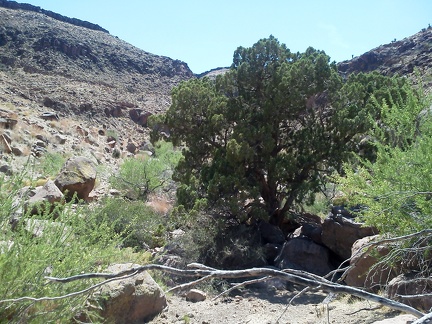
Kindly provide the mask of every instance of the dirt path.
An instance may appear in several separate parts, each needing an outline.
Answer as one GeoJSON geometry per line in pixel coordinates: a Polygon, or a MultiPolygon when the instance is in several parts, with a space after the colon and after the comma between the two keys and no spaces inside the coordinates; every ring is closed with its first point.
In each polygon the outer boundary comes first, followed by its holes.
{"type": "Polygon", "coordinates": [[[339,296],[328,304],[328,313],[322,302],[327,295],[320,293],[307,294],[296,299],[292,306],[287,307],[288,301],[298,292],[282,291],[272,291],[268,289],[244,290],[241,295],[220,298],[214,301],[210,295],[205,301],[195,303],[186,301],[184,297],[176,295],[168,296],[168,307],[164,312],[150,322],[154,324],[178,324],[182,323],[197,324],[221,324],[225,323],[234,324],[286,324],[345,323],[372,323],[399,314],[389,309],[367,301],[351,298],[347,296],[339,296]]]}

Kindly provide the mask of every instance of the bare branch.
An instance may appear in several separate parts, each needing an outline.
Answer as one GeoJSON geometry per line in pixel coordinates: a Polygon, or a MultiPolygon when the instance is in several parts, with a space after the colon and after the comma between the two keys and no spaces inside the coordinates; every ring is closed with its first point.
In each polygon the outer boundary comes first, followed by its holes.
{"type": "MultiPolygon", "coordinates": [[[[52,297],[43,297],[39,298],[27,297],[27,296],[14,299],[10,299],[0,300],[0,303],[15,303],[25,301],[31,301],[35,302],[46,301],[52,301],[73,297],[88,292],[106,284],[112,281],[119,280],[127,278],[134,276],[138,272],[135,272],[124,276],[112,278],[91,286],[83,290],[75,292],[70,293],[65,295],[52,297]]],[[[49,279],[48,276],[47,279],[49,279]]]]}
{"type": "Polygon", "coordinates": [[[225,295],[235,289],[246,286],[247,285],[254,284],[252,283],[264,282],[273,278],[270,276],[260,278],[246,281],[245,281],[241,283],[235,284],[230,288],[224,291],[212,299],[213,301],[224,295],[225,295]]]}
{"type": "Polygon", "coordinates": [[[428,314],[427,314],[413,322],[412,324],[428,324],[432,323],[432,312],[428,314]]]}
{"type": "MultiPolygon", "coordinates": [[[[340,293],[345,293],[381,304],[396,310],[412,314],[417,317],[422,317],[424,314],[410,306],[383,297],[378,295],[367,292],[357,288],[345,286],[331,282],[323,278],[306,272],[286,269],[284,271],[266,268],[254,268],[242,270],[219,270],[210,268],[209,270],[182,270],[166,266],[152,264],[143,266],[136,267],[117,273],[112,274],[102,273],[93,273],[85,274],[64,278],[58,278],[48,277],[47,279],[57,282],[67,282],[89,278],[100,278],[109,279],[134,273],[149,270],[158,270],[181,276],[215,278],[222,278],[226,279],[231,278],[262,277],[268,276],[280,278],[293,283],[312,288],[320,289],[327,292],[340,293]]],[[[201,282],[204,280],[198,280],[195,282],[201,282]]]]}
{"type": "Polygon", "coordinates": [[[394,296],[399,297],[405,299],[413,299],[420,298],[431,297],[432,299],[432,293],[428,293],[424,294],[410,295],[401,295],[397,294],[394,296]]]}

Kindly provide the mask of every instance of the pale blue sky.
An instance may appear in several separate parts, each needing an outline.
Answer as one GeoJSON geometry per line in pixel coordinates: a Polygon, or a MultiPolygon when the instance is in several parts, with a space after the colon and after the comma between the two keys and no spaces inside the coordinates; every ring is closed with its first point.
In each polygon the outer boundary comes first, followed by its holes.
{"type": "Polygon", "coordinates": [[[64,15],[98,24],[120,38],[148,52],[181,60],[187,63],[194,73],[200,73],[218,67],[230,66],[233,53],[238,46],[249,47],[259,40],[272,34],[294,52],[302,52],[309,46],[325,51],[334,61],[339,62],[361,54],[382,44],[390,43],[394,39],[400,40],[416,33],[432,24],[432,0],[300,0],[296,1],[286,0],[263,1],[253,0],[200,0],[72,0],[18,0],[18,2],[26,2],[64,15]]]}

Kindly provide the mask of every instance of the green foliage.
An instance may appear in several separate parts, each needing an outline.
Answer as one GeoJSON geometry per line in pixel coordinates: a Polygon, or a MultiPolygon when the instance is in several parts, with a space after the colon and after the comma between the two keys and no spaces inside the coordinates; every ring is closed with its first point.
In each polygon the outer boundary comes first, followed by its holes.
{"type": "MultiPolygon", "coordinates": [[[[42,214],[32,216],[25,214],[21,215],[13,225],[9,224],[10,218],[22,209],[22,204],[17,204],[18,191],[23,185],[24,174],[9,180],[1,178],[0,221],[1,226],[0,239],[0,279],[2,283],[0,287],[0,300],[19,298],[24,296],[39,297],[50,297],[59,296],[81,290],[94,282],[86,280],[65,284],[48,283],[43,277],[48,276],[64,277],[84,272],[101,271],[110,263],[124,261],[124,257],[118,247],[121,243],[121,238],[115,234],[111,222],[100,222],[86,206],[67,204],[62,208],[57,208],[51,213],[46,208],[42,214]],[[57,218],[53,217],[54,212],[57,218]]],[[[70,321],[78,312],[85,311],[86,294],[70,298],[40,302],[23,301],[18,303],[0,303],[0,318],[12,323],[17,322],[47,323],[55,321],[60,322],[70,321]]]]}
{"type": "Polygon", "coordinates": [[[369,224],[375,226],[383,233],[404,234],[432,227],[432,206],[430,202],[432,195],[430,188],[432,177],[431,173],[432,157],[430,153],[432,149],[432,121],[430,109],[430,103],[422,93],[405,87],[400,90],[405,95],[399,96],[391,95],[388,100],[374,101],[380,108],[381,119],[375,123],[371,136],[377,151],[375,163],[362,159],[356,169],[346,165],[346,176],[339,178],[342,190],[347,194],[348,201],[352,204],[359,204],[365,207],[360,216],[369,224]]]}
{"type": "Polygon", "coordinates": [[[183,256],[187,262],[199,262],[213,267],[217,267],[225,269],[242,269],[265,265],[264,254],[262,248],[260,235],[256,227],[228,222],[223,218],[216,216],[209,216],[207,211],[202,211],[194,215],[194,221],[190,223],[185,235],[180,238],[180,243],[184,252],[183,256]]]}
{"type": "Polygon", "coordinates": [[[125,191],[127,197],[134,200],[146,200],[149,194],[153,193],[157,190],[166,188],[170,184],[170,180],[173,170],[181,156],[180,152],[174,150],[171,143],[160,141],[155,148],[155,155],[151,157],[146,157],[142,160],[135,157],[126,159],[120,167],[118,175],[113,176],[109,179],[113,187],[125,191]]]}
{"type": "Polygon", "coordinates": [[[357,149],[356,142],[372,125],[370,116],[377,116],[376,106],[371,103],[370,96],[375,93],[377,98],[384,97],[405,82],[398,78],[391,79],[375,74],[354,76],[345,81],[339,75],[336,66],[324,52],[309,48],[303,53],[292,53],[274,37],[270,37],[259,41],[250,48],[239,47],[235,52],[231,70],[213,82],[207,79],[194,79],[183,83],[173,90],[171,106],[162,120],[168,125],[171,133],[170,140],[176,145],[184,144],[183,157],[179,162],[174,177],[180,184],[177,191],[178,203],[191,210],[196,200],[205,199],[210,209],[217,207],[225,214],[233,215],[242,222],[250,218],[270,218],[273,223],[280,224],[284,216],[291,210],[306,201],[311,202],[322,184],[322,173],[341,169],[342,162],[348,158],[350,152],[357,149]]]}
{"type": "Polygon", "coordinates": [[[160,215],[149,207],[142,201],[127,201],[117,198],[103,200],[102,207],[98,212],[98,218],[101,223],[106,222],[111,223],[116,233],[123,237],[122,247],[130,247],[136,250],[140,250],[147,248],[162,247],[166,242],[166,220],[160,215]]]}
{"type": "Polygon", "coordinates": [[[118,133],[114,130],[112,129],[108,129],[106,132],[106,136],[109,137],[113,138],[116,141],[120,140],[119,139],[118,133]]]}
{"type": "Polygon", "coordinates": [[[46,153],[40,158],[36,161],[37,165],[36,166],[36,170],[38,170],[43,176],[48,177],[53,177],[57,176],[60,171],[66,160],[64,156],[58,153],[46,153]]]}

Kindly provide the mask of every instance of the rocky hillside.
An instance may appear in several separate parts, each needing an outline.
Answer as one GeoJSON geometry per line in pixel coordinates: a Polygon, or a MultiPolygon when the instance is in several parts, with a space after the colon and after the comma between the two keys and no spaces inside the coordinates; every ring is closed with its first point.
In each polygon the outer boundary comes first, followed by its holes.
{"type": "Polygon", "coordinates": [[[165,110],[170,102],[170,91],[177,83],[193,76],[186,63],[166,57],[151,54],[137,48],[111,35],[104,29],[96,25],[69,18],[29,5],[21,5],[7,1],[0,1],[0,102],[16,103],[23,98],[35,104],[54,110],[61,115],[78,114],[84,116],[127,116],[130,108],[138,108],[149,113],[155,113],[165,110]]]}
{"type": "Polygon", "coordinates": [[[395,40],[388,44],[382,45],[348,61],[344,61],[338,64],[339,70],[343,73],[349,74],[352,73],[377,71],[385,75],[389,76],[397,74],[402,75],[411,76],[415,73],[419,73],[425,82],[428,88],[432,88],[432,27],[429,27],[409,37],[399,40],[395,40]]]}

